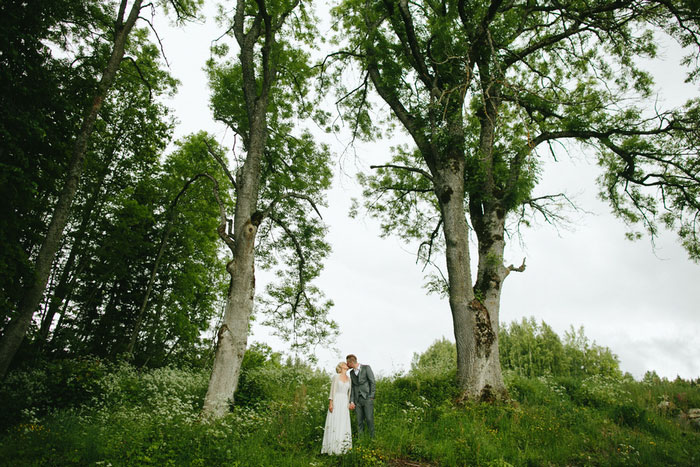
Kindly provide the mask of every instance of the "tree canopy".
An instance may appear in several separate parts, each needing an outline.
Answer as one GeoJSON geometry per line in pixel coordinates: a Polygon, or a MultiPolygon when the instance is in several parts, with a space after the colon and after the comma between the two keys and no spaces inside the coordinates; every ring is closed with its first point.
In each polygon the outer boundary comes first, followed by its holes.
{"type": "Polygon", "coordinates": [[[600,180],[602,196],[609,201],[613,212],[631,224],[639,223],[653,236],[661,223],[676,230],[691,258],[698,261],[698,107],[698,99],[690,99],[683,107],[664,110],[654,106],[653,77],[640,66],[640,58],[654,59],[659,38],[667,36],[688,47],[688,80],[697,79],[698,39],[698,12],[689,3],[646,1],[456,1],[433,2],[345,0],[334,9],[339,49],[324,63],[336,73],[341,106],[358,137],[373,138],[378,135],[371,117],[378,105],[370,93],[374,90],[390,111],[385,117],[400,123],[413,145],[396,148],[391,159],[374,164],[375,173],[360,177],[365,186],[365,208],[382,222],[383,232],[422,242],[418,255],[428,263],[436,251],[445,251],[447,276],[431,286],[449,295],[457,343],[458,383],[468,397],[479,397],[480,391],[503,392],[498,353],[498,317],[503,280],[511,273],[526,268],[503,265],[507,219],[530,209],[548,216],[562,195],[554,194],[534,195],[542,161],[559,143],[572,152],[584,147],[594,152],[603,171],[600,180]],[[469,229],[477,235],[478,264],[474,279],[470,268],[469,229]],[[339,78],[348,69],[359,70],[360,82],[349,84],[339,78]]]}

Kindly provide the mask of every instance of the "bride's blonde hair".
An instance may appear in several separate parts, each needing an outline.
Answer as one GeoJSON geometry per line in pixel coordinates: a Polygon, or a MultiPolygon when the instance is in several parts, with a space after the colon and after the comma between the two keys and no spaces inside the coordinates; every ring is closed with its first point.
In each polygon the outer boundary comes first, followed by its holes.
{"type": "Polygon", "coordinates": [[[341,361],[336,367],[336,373],[340,373],[342,370],[342,365],[346,362],[341,361]]]}

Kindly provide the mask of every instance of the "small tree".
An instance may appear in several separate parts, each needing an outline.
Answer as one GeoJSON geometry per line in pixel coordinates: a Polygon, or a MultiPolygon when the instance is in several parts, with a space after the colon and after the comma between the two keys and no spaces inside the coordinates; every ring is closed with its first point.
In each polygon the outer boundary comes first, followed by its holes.
{"type": "Polygon", "coordinates": [[[415,374],[440,375],[449,373],[456,370],[456,349],[455,344],[444,338],[437,340],[421,354],[414,353],[411,364],[411,372],[415,374]]]}

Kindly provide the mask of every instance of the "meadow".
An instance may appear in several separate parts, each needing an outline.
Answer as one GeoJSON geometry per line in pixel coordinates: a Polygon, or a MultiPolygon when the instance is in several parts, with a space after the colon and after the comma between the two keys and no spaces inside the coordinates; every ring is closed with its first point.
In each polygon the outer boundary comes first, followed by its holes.
{"type": "Polygon", "coordinates": [[[353,449],[344,456],[320,455],[330,375],[301,362],[286,361],[263,345],[254,345],[246,355],[243,374],[231,413],[216,421],[202,420],[199,414],[208,383],[208,368],[178,368],[138,369],[124,362],[111,363],[89,358],[48,362],[11,373],[2,389],[0,461],[3,465],[91,465],[114,466],[152,465],[231,466],[420,466],[681,465],[694,466],[700,464],[700,431],[683,417],[690,408],[700,407],[699,381],[667,380],[649,372],[642,381],[636,381],[628,374],[592,374],[584,376],[526,375],[510,369],[503,370],[511,399],[505,402],[455,404],[454,374],[448,371],[425,370],[416,365],[408,373],[378,378],[375,414],[377,432],[376,439],[354,439],[353,449]]]}

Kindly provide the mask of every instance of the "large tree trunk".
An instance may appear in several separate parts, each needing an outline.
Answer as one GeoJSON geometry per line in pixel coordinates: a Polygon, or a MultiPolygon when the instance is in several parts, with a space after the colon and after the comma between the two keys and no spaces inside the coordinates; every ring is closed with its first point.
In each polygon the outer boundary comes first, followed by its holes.
{"type": "MultiPolygon", "coordinates": [[[[8,325],[0,342],[0,379],[4,378],[12,360],[25,336],[44,293],[50,272],[70,211],[71,205],[77,190],[84,163],[89,139],[102,104],[113,82],[124,54],[126,40],[138,17],[142,0],[135,0],[126,21],[122,23],[122,17],[117,20],[112,53],[99,83],[98,91],[86,113],[74,146],[72,159],[64,185],[53,214],[47,233],[36,260],[33,280],[23,297],[16,313],[8,325]]],[[[125,5],[126,1],[121,2],[125,5]]]]}
{"type": "MultiPolygon", "coordinates": [[[[488,289],[488,295],[477,298],[472,287],[472,281],[470,268],[469,233],[465,215],[464,196],[464,162],[455,160],[450,166],[439,171],[435,178],[436,190],[443,220],[443,231],[445,236],[450,308],[452,312],[454,332],[457,350],[457,383],[461,393],[460,399],[491,400],[504,397],[505,391],[498,354],[498,305],[500,297],[500,282],[488,289]]],[[[480,251],[479,260],[481,275],[481,264],[489,264],[489,257],[480,251]]],[[[501,241],[501,257],[503,245],[501,241]]]]}
{"type": "Polygon", "coordinates": [[[446,256],[449,291],[449,302],[453,318],[453,325],[457,351],[457,382],[460,389],[464,389],[468,383],[471,364],[471,357],[474,353],[474,342],[470,337],[474,328],[473,320],[470,315],[469,304],[473,298],[473,292],[471,286],[470,256],[468,238],[469,233],[464,211],[464,191],[463,162],[456,163],[453,169],[447,168],[438,172],[435,182],[443,223],[443,229],[446,245],[446,256]]]}
{"type": "Polygon", "coordinates": [[[250,316],[252,315],[255,288],[254,257],[255,239],[262,216],[256,211],[261,172],[261,162],[266,136],[266,120],[264,114],[265,106],[261,104],[251,127],[251,143],[249,152],[240,175],[237,180],[237,195],[233,226],[233,242],[227,241],[234,258],[226,265],[231,278],[223,321],[217,333],[217,344],[212,372],[203,408],[203,414],[208,417],[219,418],[227,413],[239,380],[241,364],[246,350],[250,316]]]}
{"type": "Polygon", "coordinates": [[[229,289],[224,317],[223,321],[218,331],[215,358],[208,389],[204,403],[203,410],[204,416],[221,417],[227,413],[239,380],[241,364],[246,350],[249,324],[249,320],[252,313],[255,283],[254,268],[254,257],[253,253],[257,228],[252,222],[248,221],[244,228],[243,237],[238,239],[235,257],[226,267],[232,277],[229,289]]]}
{"type": "Polygon", "coordinates": [[[232,30],[240,47],[241,81],[246,108],[248,123],[247,144],[247,156],[235,181],[236,201],[233,224],[233,239],[227,236],[222,225],[219,229],[219,234],[233,252],[233,260],[226,265],[231,278],[223,321],[217,333],[217,344],[213,369],[203,407],[203,415],[207,417],[221,417],[227,412],[239,380],[241,365],[246,349],[250,317],[252,313],[255,287],[254,260],[254,250],[257,231],[264,216],[257,208],[261,179],[261,164],[267,140],[267,109],[269,97],[276,74],[276,63],[271,53],[277,31],[272,27],[272,19],[267,12],[263,2],[258,2],[258,13],[246,32],[246,1],[238,0],[232,30]],[[259,63],[255,58],[256,41],[263,37],[259,63]]]}
{"type": "Polygon", "coordinates": [[[496,187],[494,180],[494,168],[493,149],[495,138],[495,124],[498,116],[499,90],[491,79],[487,60],[477,60],[482,77],[481,81],[484,105],[479,114],[480,120],[479,161],[482,179],[477,190],[469,194],[469,212],[473,227],[477,235],[478,249],[478,269],[472,297],[469,303],[469,311],[471,330],[469,337],[472,348],[462,397],[466,399],[475,399],[489,401],[506,398],[507,393],[502,374],[499,355],[498,337],[501,285],[507,273],[503,264],[505,212],[501,209],[498,199],[502,195],[496,187]]]}
{"type": "Polygon", "coordinates": [[[477,389],[468,392],[465,396],[484,400],[503,399],[508,395],[502,375],[499,353],[498,336],[501,290],[503,282],[509,271],[503,266],[504,236],[504,216],[495,210],[486,210],[482,216],[479,210],[472,214],[472,220],[477,236],[479,255],[477,278],[474,289],[476,297],[469,305],[476,319],[475,340],[479,345],[477,349],[478,361],[473,373],[473,383],[469,386],[477,389]]]}

